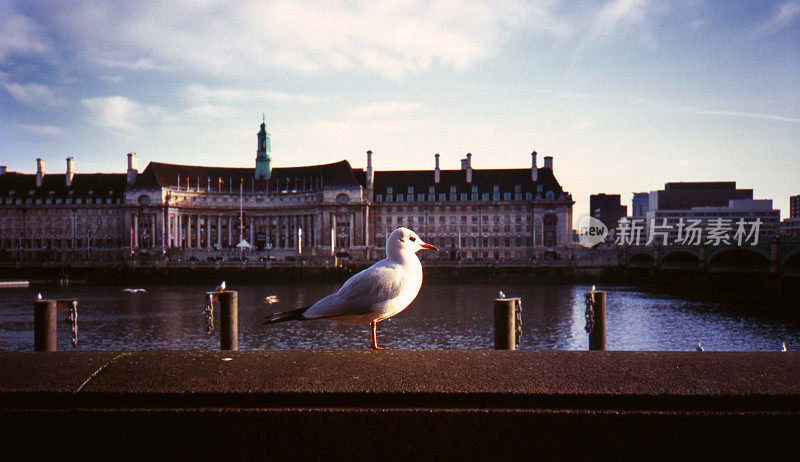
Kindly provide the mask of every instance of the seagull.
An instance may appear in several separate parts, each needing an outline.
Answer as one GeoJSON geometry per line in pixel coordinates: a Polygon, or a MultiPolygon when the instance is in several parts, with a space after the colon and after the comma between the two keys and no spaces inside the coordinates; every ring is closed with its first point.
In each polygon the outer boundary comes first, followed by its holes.
{"type": "Polygon", "coordinates": [[[595,292],[596,290],[596,286],[594,285],[592,285],[591,292],[595,292]]]}
{"type": "Polygon", "coordinates": [[[42,295],[41,293],[37,293],[36,298],[36,300],[42,300],[42,295]]]}
{"type": "Polygon", "coordinates": [[[696,351],[704,351],[704,349],[702,345],[701,346],[701,342],[698,342],[697,344],[696,351]]]}
{"type": "Polygon", "coordinates": [[[781,351],[783,352],[786,352],[787,350],[785,342],[782,343],[782,347],[781,351]]]}
{"type": "Polygon", "coordinates": [[[132,293],[145,293],[146,291],[145,289],[141,288],[124,288],[126,289],[122,289],[121,292],[132,293]]]}
{"type": "Polygon", "coordinates": [[[220,292],[225,291],[226,287],[226,285],[225,281],[222,281],[220,285],[219,285],[215,288],[214,292],[220,292]]]}
{"type": "Polygon", "coordinates": [[[323,298],[312,305],[270,315],[263,324],[271,324],[291,320],[332,319],[341,322],[371,324],[371,349],[383,349],[377,345],[377,323],[401,312],[416,298],[422,283],[423,275],[422,266],[416,254],[420,249],[439,250],[434,246],[425,242],[413,231],[401,226],[392,232],[386,242],[386,257],[348,279],[338,291],[323,298]]]}
{"type": "Polygon", "coordinates": [[[264,298],[264,303],[269,304],[274,304],[279,302],[279,299],[277,295],[271,295],[264,298]]]}
{"type": "Polygon", "coordinates": [[[504,292],[503,291],[499,291],[498,294],[498,298],[501,298],[502,299],[506,297],[504,292]]]}

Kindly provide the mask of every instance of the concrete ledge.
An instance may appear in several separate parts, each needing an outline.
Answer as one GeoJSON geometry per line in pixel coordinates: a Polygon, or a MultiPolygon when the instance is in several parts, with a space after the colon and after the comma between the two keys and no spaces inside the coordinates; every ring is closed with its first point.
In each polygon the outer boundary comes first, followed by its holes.
{"type": "Polygon", "coordinates": [[[260,458],[279,455],[291,460],[365,456],[488,459],[506,456],[565,458],[604,456],[643,459],[668,457],[709,458],[755,456],[762,459],[780,455],[793,441],[800,426],[800,352],[671,352],[463,351],[156,351],[148,352],[82,352],[26,353],[0,352],[0,419],[3,447],[32,434],[43,434],[55,444],[30,447],[24,454],[38,456],[66,448],[78,459],[102,449],[133,457],[260,458]]]}

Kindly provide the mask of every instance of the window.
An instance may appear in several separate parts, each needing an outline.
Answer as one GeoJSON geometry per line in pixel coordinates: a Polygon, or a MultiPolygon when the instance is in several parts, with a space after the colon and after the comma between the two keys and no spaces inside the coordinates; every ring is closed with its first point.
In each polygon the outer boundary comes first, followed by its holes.
{"type": "Polygon", "coordinates": [[[382,202],[383,196],[382,194],[377,194],[376,197],[376,202],[382,202]]]}
{"type": "Polygon", "coordinates": [[[414,192],[414,187],[410,185],[407,188],[407,193],[409,194],[413,194],[414,192]]]}
{"type": "Polygon", "coordinates": [[[553,200],[554,198],[554,192],[549,190],[546,194],[546,199],[549,200],[553,200]]]}
{"type": "Polygon", "coordinates": [[[555,247],[557,239],[557,229],[558,217],[554,214],[546,214],[543,221],[544,241],[544,245],[547,247],[555,247]]]}
{"type": "Polygon", "coordinates": [[[451,185],[450,189],[450,193],[453,194],[457,193],[456,192],[456,187],[455,185],[451,185]]]}

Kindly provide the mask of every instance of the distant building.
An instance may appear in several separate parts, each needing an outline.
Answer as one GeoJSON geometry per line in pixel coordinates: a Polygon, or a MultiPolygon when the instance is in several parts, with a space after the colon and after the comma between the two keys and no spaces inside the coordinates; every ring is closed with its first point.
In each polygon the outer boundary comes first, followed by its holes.
{"type": "Polygon", "coordinates": [[[590,195],[590,215],[604,223],[610,230],[615,229],[620,218],[627,216],[627,206],[621,205],[621,196],[617,194],[608,195],[603,193],[590,195]]]}
{"type": "Polygon", "coordinates": [[[129,153],[126,174],[74,174],[74,160],[69,157],[64,175],[45,175],[43,160],[37,160],[37,175],[19,174],[0,166],[0,260],[118,260],[134,255],[144,258],[207,259],[233,256],[246,248],[251,258],[292,259],[337,256],[341,258],[372,259],[382,256],[387,235],[398,226],[410,227],[443,251],[423,257],[444,260],[528,260],[545,256],[549,258],[572,245],[572,198],[555,179],[552,156],[544,157],[544,166],[539,168],[533,151],[531,168],[474,170],[468,153],[459,170],[441,170],[437,153],[434,170],[406,171],[372,171],[372,151],[367,152],[367,170],[352,168],[347,161],[301,167],[272,168],[269,135],[263,122],[259,130],[255,169],[182,165],[152,162],[139,173],[136,154],[129,153]]]}
{"type": "Polygon", "coordinates": [[[701,245],[711,241],[721,245],[725,240],[729,244],[737,241],[736,233],[745,233],[746,243],[760,242],[776,237],[780,232],[780,210],[774,209],[771,200],[738,199],[740,200],[730,200],[726,206],[701,206],[688,209],[674,209],[652,210],[648,212],[646,225],[642,234],[643,240],[642,244],[655,245],[701,245]],[[693,234],[690,227],[700,230],[697,234],[693,234]],[[718,241],[714,236],[725,237],[718,241]],[[755,230],[758,234],[749,235],[755,230]]]}
{"type": "Polygon", "coordinates": [[[783,237],[789,237],[796,238],[800,237],[800,217],[796,217],[794,218],[789,218],[785,219],[781,222],[780,231],[780,235],[783,237]]]}
{"type": "Polygon", "coordinates": [[[790,218],[800,218],[800,195],[796,195],[794,196],[790,196],[790,218]]]}
{"type": "Polygon", "coordinates": [[[633,193],[632,206],[632,211],[631,216],[634,217],[644,218],[648,210],[649,202],[649,193],[645,192],[639,193],[633,193]]]}
{"type": "Polygon", "coordinates": [[[715,207],[722,207],[727,206],[730,200],[747,199],[753,199],[753,189],[737,189],[734,181],[727,182],[676,182],[666,183],[664,190],[653,191],[649,193],[648,210],[686,210],[696,207],[710,206],[715,207]]]}

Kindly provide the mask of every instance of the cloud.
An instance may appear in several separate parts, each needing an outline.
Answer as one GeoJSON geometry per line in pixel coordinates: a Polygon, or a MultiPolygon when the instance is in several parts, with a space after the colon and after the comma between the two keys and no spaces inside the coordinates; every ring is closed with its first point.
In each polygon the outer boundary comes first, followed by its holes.
{"type": "MultiPolygon", "coordinates": [[[[241,0],[225,2],[176,0],[166,3],[159,0],[141,0],[133,4],[119,0],[80,0],[54,4],[40,0],[30,0],[31,10],[39,12],[38,29],[29,20],[16,28],[29,30],[25,36],[36,40],[36,30],[46,30],[63,53],[73,54],[81,61],[103,68],[136,71],[186,71],[230,75],[251,75],[255,72],[278,68],[287,68],[300,73],[317,73],[341,71],[367,72],[392,79],[398,79],[434,68],[441,67],[460,71],[496,54],[512,35],[521,31],[559,36],[568,33],[570,28],[554,16],[557,0],[524,1],[510,0],[487,3],[476,0],[391,1],[383,2],[363,1],[341,2],[302,0],[275,0],[268,2],[241,0]]],[[[20,47],[44,42],[26,39],[13,47],[20,47]]]]}
{"type": "Polygon", "coordinates": [[[87,119],[92,123],[103,128],[121,130],[127,132],[137,131],[141,123],[161,112],[159,108],[151,106],[147,106],[122,96],[113,96],[111,97],[103,97],[82,99],[81,104],[84,108],[87,119]]]}
{"type": "Polygon", "coordinates": [[[778,121],[779,122],[783,122],[800,124],[800,118],[795,118],[778,115],[759,113],[754,113],[730,111],[695,110],[690,110],[682,111],[689,114],[708,115],[714,115],[735,117],[757,119],[778,121]]]}
{"type": "Polygon", "coordinates": [[[756,26],[755,30],[756,34],[765,35],[779,31],[791,25],[800,15],[800,1],[796,0],[787,1],[777,6],[770,17],[763,22],[756,26]]]}
{"type": "Polygon", "coordinates": [[[42,36],[40,29],[32,19],[19,13],[10,5],[4,1],[0,1],[0,10],[2,10],[2,14],[0,14],[0,63],[5,62],[9,57],[17,55],[22,56],[41,56],[45,55],[49,52],[49,48],[42,36]]]}
{"type": "Polygon", "coordinates": [[[231,103],[251,102],[261,100],[268,100],[272,101],[311,104],[316,102],[320,99],[312,96],[286,93],[268,90],[254,90],[229,88],[221,89],[212,89],[204,85],[198,84],[193,84],[185,88],[184,93],[187,99],[194,104],[203,104],[211,102],[233,104],[231,103]]]}
{"type": "Polygon", "coordinates": [[[30,125],[22,124],[18,126],[22,129],[37,135],[44,135],[51,136],[60,135],[64,133],[64,128],[59,126],[45,125],[30,125]]]}
{"type": "Polygon", "coordinates": [[[418,103],[405,103],[394,101],[390,102],[374,103],[358,107],[350,111],[350,114],[354,117],[372,117],[389,116],[419,111],[422,106],[418,103]]]}
{"type": "Polygon", "coordinates": [[[1,85],[13,98],[23,104],[34,107],[43,108],[49,108],[62,103],[50,88],[44,85],[35,83],[29,83],[25,84],[4,82],[1,85]]]}
{"type": "Polygon", "coordinates": [[[594,29],[595,33],[602,35],[608,35],[621,25],[639,23],[644,19],[647,8],[650,4],[650,0],[615,0],[606,4],[600,11],[596,19],[594,29]]]}

